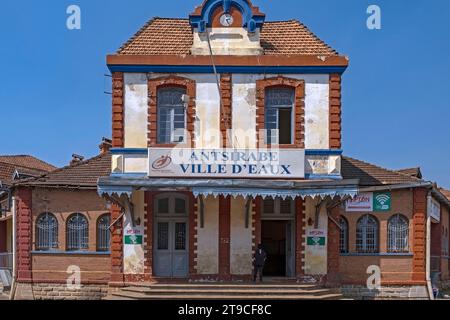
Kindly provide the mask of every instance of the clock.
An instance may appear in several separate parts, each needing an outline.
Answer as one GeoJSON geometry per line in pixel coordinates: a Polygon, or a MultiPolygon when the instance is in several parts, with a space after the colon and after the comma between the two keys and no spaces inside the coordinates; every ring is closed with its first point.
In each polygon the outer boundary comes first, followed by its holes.
{"type": "Polygon", "coordinates": [[[227,14],[223,14],[220,18],[220,22],[222,26],[227,27],[229,27],[233,25],[234,20],[232,16],[233,15],[227,14]]]}

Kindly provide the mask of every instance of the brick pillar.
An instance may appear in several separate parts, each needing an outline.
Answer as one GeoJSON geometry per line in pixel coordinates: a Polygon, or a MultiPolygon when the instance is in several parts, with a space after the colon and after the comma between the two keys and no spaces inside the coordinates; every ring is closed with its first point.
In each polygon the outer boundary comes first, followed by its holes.
{"type": "MultiPolygon", "coordinates": [[[[111,282],[115,285],[123,285],[124,281],[123,266],[123,218],[120,218],[111,229],[111,282]]],[[[112,221],[116,221],[120,216],[122,212],[120,208],[117,205],[113,204],[111,208],[111,217],[112,221]]]]}
{"type": "Polygon", "coordinates": [[[228,132],[232,127],[232,74],[221,74],[220,81],[220,85],[221,93],[220,91],[222,101],[221,120],[220,124],[222,137],[222,147],[232,147],[232,141],[229,141],[228,132]]]}
{"type": "Polygon", "coordinates": [[[261,220],[263,200],[262,197],[258,197],[254,200],[253,213],[253,228],[252,233],[254,241],[253,244],[253,252],[256,252],[257,247],[261,242],[261,227],[262,229],[261,220]]]}
{"type": "Polygon", "coordinates": [[[153,250],[154,228],[154,216],[153,212],[154,208],[154,194],[151,192],[145,192],[145,209],[146,215],[144,221],[145,226],[144,227],[145,232],[144,233],[144,271],[146,280],[151,280],[153,277],[153,250]]]}
{"type": "Polygon", "coordinates": [[[305,226],[305,201],[301,197],[297,197],[295,201],[296,226],[295,231],[296,237],[295,235],[296,243],[295,252],[296,274],[297,278],[301,278],[305,273],[305,250],[306,250],[305,246],[306,236],[305,231],[306,233],[305,226]]]}
{"type": "MultiPolygon", "coordinates": [[[[339,285],[340,283],[339,269],[340,269],[339,263],[340,257],[340,230],[338,226],[334,222],[329,220],[328,226],[327,261],[327,285],[334,286],[339,285]]],[[[331,210],[331,216],[335,221],[339,221],[340,212],[339,207],[336,207],[331,210]]]]}
{"type": "Polygon", "coordinates": [[[28,188],[19,188],[16,193],[17,209],[16,231],[17,251],[17,280],[20,282],[32,282],[32,263],[31,259],[32,241],[32,190],[28,188]]]}
{"type": "Polygon", "coordinates": [[[7,250],[7,222],[5,221],[0,221],[0,253],[8,251],[7,250]]]}
{"type": "Polygon", "coordinates": [[[341,100],[341,76],[338,74],[331,74],[330,77],[330,94],[329,98],[330,104],[329,113],[330,137],[329,141],[330,149],[342,149],[342,138],[341,134],[342,130],[342,123],[341,100]]]}
{"type": "Polygon", "coordinates": [[[220,196],[219,203],[219,278],[226,281],[231,280],[230,269],[230,246],[231,228],[230,224],[231,220],[230,214],[231,204],[231,197],[226,197],[220,196]]]}
{"type": "Polygon", "coordinates": [[[115,148],[120,148],[124,146],[124,89],[124,77],[123,73],[117,72],[112,73],[112,85],[113,89],[112,104],[112,146],[115,148]]]}
{"type": "Polygon", "coordinates": [[[198,253],[197,247],[197,243],[196,238],[197,240],[198,212],[198,205],[197,200],[192,193],[189,196],[189,274],[191,278],[197,274],[196,267],[197,251],[198,253]]]}
{"type": "Polygon", "coordinates": [[[413,244],[412,248],[413,254],[413,268],[412,281],[426,281],[426,230],[427,208],[427,190],[422,188],[416,188],[413,192],[413,244]]]}

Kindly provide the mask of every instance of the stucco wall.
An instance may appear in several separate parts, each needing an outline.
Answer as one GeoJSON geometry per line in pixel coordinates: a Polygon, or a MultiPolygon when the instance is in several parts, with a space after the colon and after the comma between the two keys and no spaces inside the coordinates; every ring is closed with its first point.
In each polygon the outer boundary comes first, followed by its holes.
{"type": "Polygon", "coordinates": [[[209,197],[204,200],[204,228],[201,228],[200,219],[198,219],[197,232],[197,273],[200,275],[214,275],[218,274],[219,267],[218,263],[219,229],[219,199],[217,198],[209,197]]]}
{"type": "Polygon", "coordinates": [[[245,229],[245,211],[246,199],[239,197],[239,198],[231,200],[231,230],[230,257],[231,275],[247,275],[252,274],[252,242],[251,211],[251,207],[249,213],[249,227],[245,229]]]}
{"type": "Polygon", "coordinates": [[[124,103],[125,107],[125,116],[124,120],[125,130],[125,139],[124,146],[127,148],[146,148],[147,144],[148,102],[148,91],[147,76],[146,74],[132,73],[126,73],[124,76],[124,84],[125,90],[124,95],[125,99],[124,103]]]}
{"type": "MultiPolygon", "coordinates": [[[[133,227],[132,222],[130,211],[127,209],[124,220],[124,237],[128,235],[135,235],[142,236],[142,240],[144,236],[144,218],[145,214],[144,207],[144,191],[138,191],[133,193],[132,200],[134,207],[134,213],[135,219],[140,219],[141,224],[133,227]]],[[[125,238],[124,241],[124,274],[144,274],[144,240],[141,244],[133,245],[129,244],[125,244],[125,238]]]]}

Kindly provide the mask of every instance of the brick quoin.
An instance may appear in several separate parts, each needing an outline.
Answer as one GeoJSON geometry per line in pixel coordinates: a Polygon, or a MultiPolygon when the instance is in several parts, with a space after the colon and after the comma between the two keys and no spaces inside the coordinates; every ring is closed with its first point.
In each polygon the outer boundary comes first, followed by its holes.
{"type": "Polygon", "coordinates": [[[296,221],[295,219],[296,226],[295,230],[296,236],[295,235],[296,243],[296,247],[295,252],[296,274],[297,278],[301,278],[305,273],[305,252],[306,248],[305,243],[306,240],[304,236],[305,234],[305,202],[301,197],[297,197],[295,201],[295,207],[296,221]]]}
{"type": "Polygon", "coordinates": [[[32,190],[28,188],[19,188],[16,193],[17,217],[17,223],[16,227],[17,237],[17,280],[21,282],[32,282],[32,263],[31,261],[32,239],[32,190]]]}
{"type": "Polygon", "coordinates": [[[111,221],[116,223],[112,226],[111,231],[111,283],[114,285],[123,285],[124,281],[123,266],[123,218],[118,219],[121,216],[122,212],[121,208],[115,204],[113,204],[110,211],[111,215],[111,221]]]}
{"type": "Polygon", "coordinates": [[[413,192],[413,262],[413,268],[412,281],[426,281],[426,230],[427,208],[427,190],[423,188],[416,188],[413,192]]]}
{"type": "Polygon", "coordinates": [[[232,147],[232,141],[228,135],[228,131],[232,129],[232,74],[221,74],[220,80],[221,98],[222,103],[221,108],[222,108],[221,113],[221,120],[220,124],[222,139],[222,147],[232,147]]]}
{"type": "Polygon", "coordinates": [[[331,74],[329,82],[330,89],[329,104],[329,122],[330,130],[329,128],[330,137],[329,141],[330,149],[342,149],[342,122],[341,99],[341,76],[338,74],[331,74]]]}
{"type": "MultiPolygon", "coordinates": [[[[334,222],[329,220],[328,227],[328,232],[327,255],[327,285],[333,286],[341,284],[340,283],[339,271],[340,267],[340,230],[338,226],[334,222]]],[[[335,222],[339,221],[340,211],[338,207],[336,207],[331,210],[331,217],[335,222]]]]}
{"type": "Polygon", "coordinates": [[[145,232],[144,236],[145,240],[144,253],[144,271],[146,276],[149,280],[153,278],[153,249],[154,227],[154,217],[153,213],[154,207],[154,192],[145,192],[145,197],[144,195],[146,212],[145,223],[145,232]]]}
{"type": "Polygon", "coordinates": [[[162,145],[157,143],[157,119],[158,115],[157,106],[157,95],[158,89],[166,87],[180,87],[185,89],[190,99],[187,110],[186,129],[190,136],[189,144],[193,149],[195,146],[195,139],[194,135],[195,129],[196,105],[195,103],[196,95],[196,82],[193,80],[181,77],[170,75],[170,76],[151,79],[148,82],[148,147],[174,147],[174,144],[162,145]]]}
{"type": "Polygon", "coordinates": [[[231,207],[231,197],[226,197],[220,196],[219,203],[219,279],[222,280],[227,281],[231,280],[230,269],[230,249],[231,227],[230,225],[231,221],[230,211],[231,207]]]}
{"type": "Polygon", "coordinates": [[[261,136],[261,132],[264,132],[265,126],[265,99],[266,89],[273,87],[290,87],[295,89],[295,136],[294,143],[291,145],[280,145],[280,148],[290,148],[305,149],[305,126],[304,122],[305,116],[305,82],[302,80],[298,80],[280,76],[256,81],[256,101],[257,112],[256,116],[257,128],[256,126],[258,146],[261,147],[265,145],[264,140],[264,136],[261,136]]]}
{"type": "Polygon", "coordinates": [[[112,103],[112,146],[115,148],[120,148],[124,147],[124,77],[123,73],[117,72],[112,73],[113,96],[112,103]]]}

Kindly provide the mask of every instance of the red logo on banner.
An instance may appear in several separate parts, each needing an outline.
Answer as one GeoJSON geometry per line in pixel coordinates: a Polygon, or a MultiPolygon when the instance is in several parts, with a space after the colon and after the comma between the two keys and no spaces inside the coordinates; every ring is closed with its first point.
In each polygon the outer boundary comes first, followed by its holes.
{"type": "Polygon", "coordinates": [[[156,170],[160,170],[165,168],[169,166],[172,162],[172,158],[169,156],[163,156],[153,162],[152,167],[152,168],[156,170]]]}

